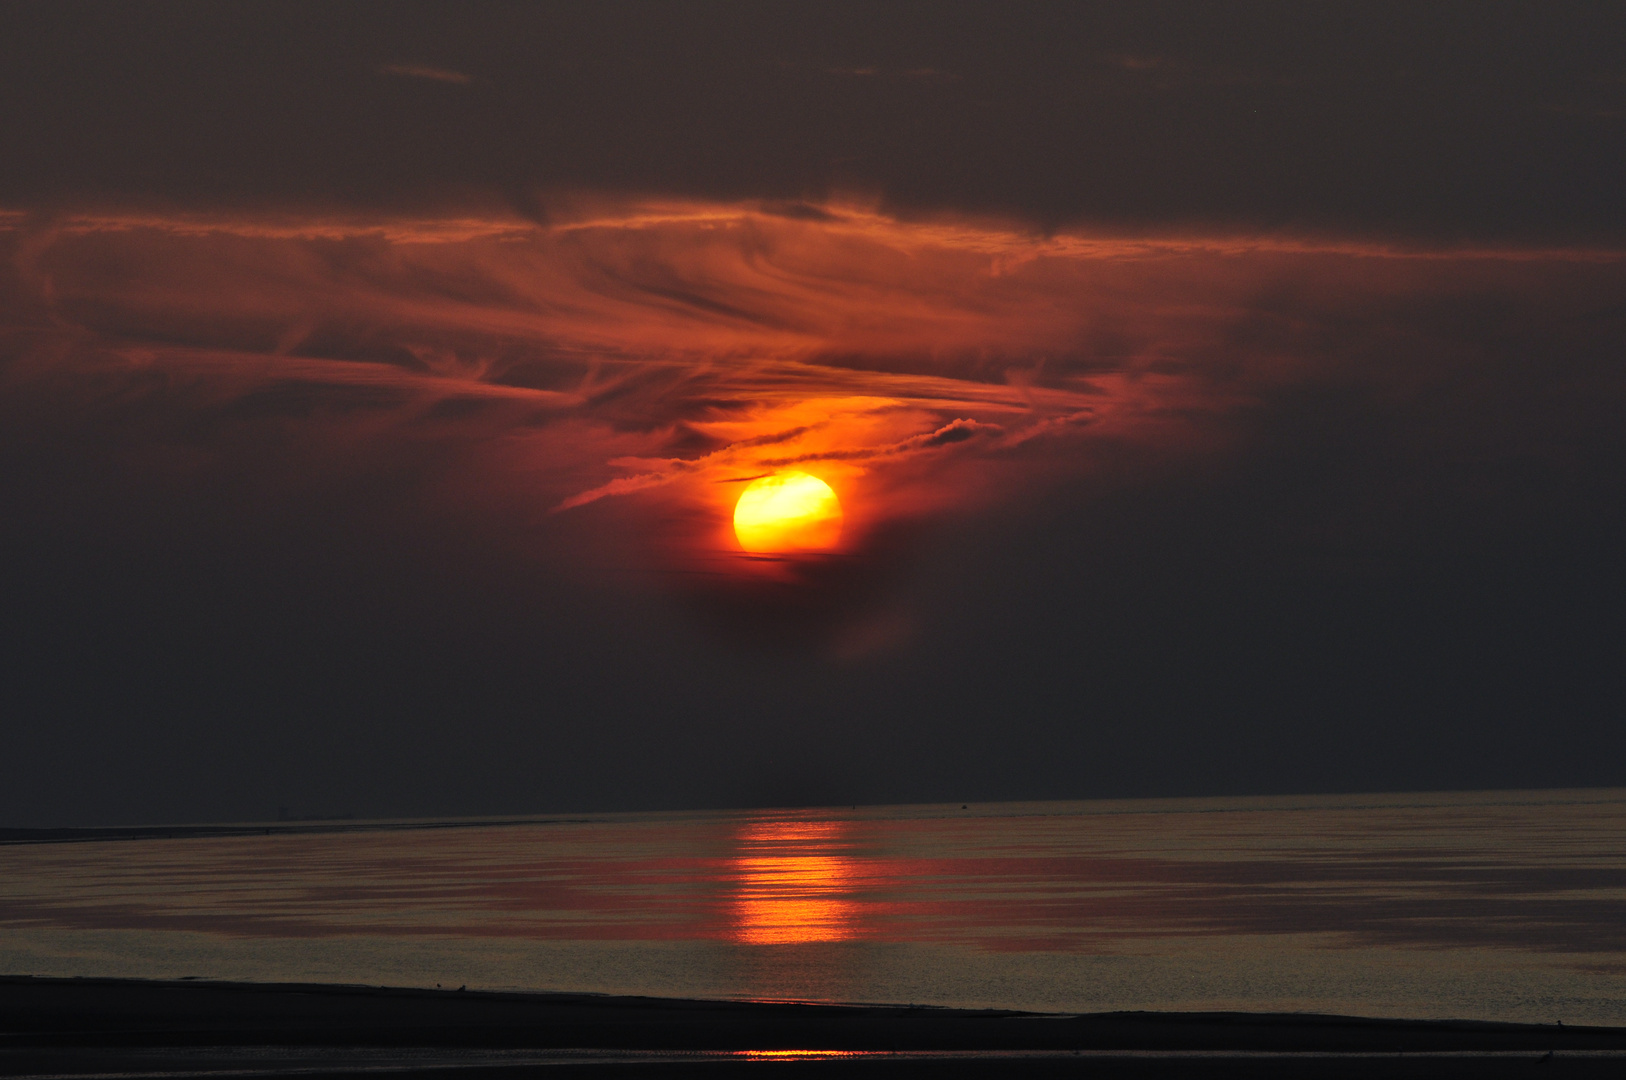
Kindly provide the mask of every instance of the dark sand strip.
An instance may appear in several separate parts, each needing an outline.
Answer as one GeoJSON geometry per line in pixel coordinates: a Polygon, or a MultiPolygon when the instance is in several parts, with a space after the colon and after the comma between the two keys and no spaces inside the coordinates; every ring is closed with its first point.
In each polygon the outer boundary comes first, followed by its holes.
{"type": "Polygon", "coordinates": [[[550,1077],[699,1076],[771,1070],[775,1077],[822,1076],[1400,1077],[1515,1076],[1626,1077],[1626,1029],[1445,1021],[1395,1021],[1308,1015],[1118,1013],[1069,1016],[989,1010],[703,1001],[568,994],[523,994],[332,986],[0,977],[0,1076],[90,1080],[281,1076],[412,1077],[416,1080],[543,1073],[550,1077]]]}

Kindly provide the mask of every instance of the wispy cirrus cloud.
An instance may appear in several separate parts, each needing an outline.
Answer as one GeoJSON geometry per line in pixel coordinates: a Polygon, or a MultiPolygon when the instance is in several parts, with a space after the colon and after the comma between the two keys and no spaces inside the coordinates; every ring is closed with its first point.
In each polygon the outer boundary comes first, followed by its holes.
{"type": "Polygon", "coordinates": [[[1404,249],[1306,237],[1118,237],[1035,234],[993,223],[946,219],[902,221],[854,204],[791,214],[772,204],[580,203],[545,226],[506,218],[326,220],[295,215],[215,218],[95,213],[0,221],[16,274],[5,301],[14,341],[11,380],[49,370],[127,384],[146,409],[196,430],[279,422],[390,440],[499,447],[505,469],[522,469],[539,508],[567,513],[607,498],[639,498],[692,524],[679,545],[728,548],[724,522],[739,479],[794,465],[821,474],[843,494],[857,551],[869,531],[897,518],[977,505],[1092,468],[1106,448],[1137,444],[1161,454],[1204,454],[1237,437],[1234,421],[1296,387],[1362,385],[1372,394],[1405,395],[1453,381],[1473,385],[1482,329],[1461,313],[1494,297],[1503,329],[1561,328],[1606,307],[1623,273],[1619,255],[1606,251],[1404,249]]]}
{"type": "Polygon", "coordinates": [[[473,80],[471,76],[452,69],[417,63],[397,63],[378,66],[377,71],[381,75],[424,80],[451,85],[464,86],[471,84],[473,80]]]}

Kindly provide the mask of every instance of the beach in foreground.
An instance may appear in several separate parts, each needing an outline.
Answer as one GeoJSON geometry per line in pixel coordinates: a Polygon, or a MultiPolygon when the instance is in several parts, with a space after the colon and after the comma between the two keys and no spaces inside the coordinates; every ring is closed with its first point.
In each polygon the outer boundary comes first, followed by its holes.
{"type": "Polygon", "coordinates": [[[1626,1029],[1449,1021],[1395,1021],[1311,1015],[1134,1013],[1067,1015],[906,1007],[709,1001],[560,994],[528,994],[319,985],[10,977],[0,980],[0,1076],[62,1078],[353,1075],[435,1077],[535,1073],[553,1076],[699,1076],[771,1069],[775,1076],[1121,1076],[1126,1077],[1619,1076],[1626,1067],[1626,1029]]]}

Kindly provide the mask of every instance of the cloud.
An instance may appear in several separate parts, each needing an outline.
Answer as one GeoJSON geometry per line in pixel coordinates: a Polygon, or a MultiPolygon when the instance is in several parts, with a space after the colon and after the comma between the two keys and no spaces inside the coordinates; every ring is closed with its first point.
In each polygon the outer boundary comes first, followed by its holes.
{"type": "Polygon", "coordinates": [[[1148,457],[1221,455],[1240,438],[1238,423],[1298,388],[1333,385],[1391,397],[1473,383],[1486,332],[1560,334],[1610,305],[1622,274],[1621,256],[1611,251],[1392,248],[1316,237],[1037,235],[995,222],[947,218],[901,221],[864,206],[603,200],[557,199],[550,224],[496,217],[334,219],[94,213],[0,220],[16,274],[4,298],[15,341],[6,375],[14,393],[112,386],[189,439],[291,424],[376,446],[456,444],[558,514],[614,497],[642,501],[654,521],[647,539],[679,562],[726,559],[728,510],[738,479],[793,465],[812,468],[837,487],[849,512],[852,553],[895,521],[965,511],[1089,473],[1130,448],[1148,457]]]}
{"type": "Polygon", "coordinates": [[[464,86],[473,83],[472,77],[464,73],[449,69],[419,64],[393,64],[380,66],[377,70],[383,75],[432,81],[452,85],[464,86]]]}
{"type": "Polygon", "coordinates": [[[875,66],[829,67],[824,69],[824,74],[847,78],[886,80],[907,80],[917,82],[934,83],[957,82],[962,77],[955,72],[933,67],[914,67],[903,69],[892,69],[875,66]]]}
{"type": "Polygon", "coordinates": [[[768,458],[762,463],[773,468],[819,461],[860,461],[901,455],[953,445],[978,436],[1002,433],[1004,429],[999,425],[962,418],[953,421],[935,431],[918,435],[887,445],[822,451],[786,458],[768,458]]]}

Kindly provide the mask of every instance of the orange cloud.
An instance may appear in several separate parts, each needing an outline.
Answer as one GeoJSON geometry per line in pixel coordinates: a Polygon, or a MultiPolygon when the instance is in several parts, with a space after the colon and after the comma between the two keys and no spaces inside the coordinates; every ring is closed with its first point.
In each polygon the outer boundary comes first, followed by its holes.
{"type": "Polygon", "coordinates": [[[287,422],[365,432],[378,441],[455,439],[513,477],[542,514],[569,515],[607,499],[638,499],[675,524],[665,544],[683,558],[724,560],[735,554],[724,524],[740,481],[794,464],[832,483],[848,510],[851,551],[887,522],[981,505],[1092,467],[1110,447],[1141,446],[1156,454],[1204,452],[1231,438],[1226,420],[1285,387],[1332,379],[1404,394],[1466,359],[1463,337],[1437,333],[1437,314],[1486,296],[1511,297],[1542,318],[1566,318],[1618,295],[1623,262],[1617,252],[1414,250],[1300,238],[1039,236],[992,222],[896,219],[863,206],[579,202],[545,226],[504,218],[347,220],[86,214],[45,221],[0,216],[16,273],[5,300],[11,334],[30,334],[29,364],[12,366],[12,381],[45,364],[112,377],[161,372],[171,406],[242,419],[281,409],[287,422]]]}

